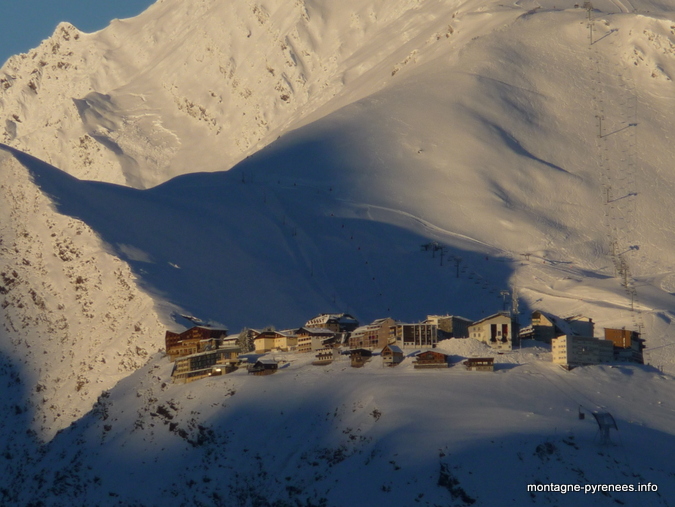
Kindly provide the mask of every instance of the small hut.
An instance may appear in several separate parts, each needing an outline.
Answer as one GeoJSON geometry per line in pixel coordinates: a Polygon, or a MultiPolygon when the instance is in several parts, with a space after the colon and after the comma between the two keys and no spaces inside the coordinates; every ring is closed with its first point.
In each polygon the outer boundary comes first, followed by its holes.
{"type": "Polygon", "coordinates": [[[351,367],[362,367],[365,363],[371,359],[372,355],[372,351],[365,349],[359,348],[361,349],[354,349],[350,351],[351,367]]]}
{"type": "Polygon", "coordinates": [[[317,351],[316,356],[315,354],[316,359],[312,363],[312,365],[318,365],[318,366],[331,364],[335,360],[337,353],[336,349],[330,348],[325,348],[317,351]]]}
{"type": "Polygon", "coordinates": [[[472,371],[494,371],[494,358],[470,358],[463,362],[463,363],[467,370],[472,371]]]}
{"type": "Polygon", "coordinates": [[[433,351],[425,351],[418,354],[413,364],[415,369],[440,368],[448,368],[448,355],[433,351]]]}
{"type": "Polygon", "coordinates": [[[404,353],[398,346],[394,345],[388,345],[383,348],[381,353],[383,364],[390,367],[395,366],[399,364],[403,361],[404,357],[404,353]]]}
{"type": "Polygon", "coordinates": [[[270,375],[274,373],[278,370],[278,362],[272,359],[259,359],[256,363],[248,367],[248,373],[252,374],[257,376],[270,375]]]}

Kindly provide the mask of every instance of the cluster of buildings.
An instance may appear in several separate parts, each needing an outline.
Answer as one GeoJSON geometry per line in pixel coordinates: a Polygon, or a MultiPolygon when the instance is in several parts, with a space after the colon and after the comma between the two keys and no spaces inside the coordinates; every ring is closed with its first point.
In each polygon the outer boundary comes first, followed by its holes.
{"type": "Polygon", "coordinates": [[[551,345],[552,361],[567,369],[581,366],[614,362],[631,362],[643,364],[644,339],[640,338],[640,332],[624,329],[604,328],[604,339],[596,338],[593,319],[580,316],[561,318],[539,311],[532,312],[531,325],[520,330],[520,339],[533,339],[551,345]]]}
{"type": "MultiPolygon", "coordinates": [[[[228,337],[226,329],[197,326],[181,333],[166,332],[166,353],[175,364],[173,374],[174,382],[188,382],[209,376],[227,373],[242,366],[239,353],[253,351],[257,354],[272,352],[314,353],[314,365],[329,364],[342,355],[349,354],[352,367],[360,367],[372,358],[373,352],[379,352],[384,365],[395,366],[405,359],[404,348],[419,351],[413,363],[415,368],[448,367],[448,356],[434,350],[439,340],[451,338],[473,338],[500,352],[512,350],[522,340],[531,339],[550,344],[553,362],[565,368],[618,361],[642,362],[644,343],[637,332],[623,329],[605,329],[605,339],[595,338],[593,319],[581,317],[560,318],[544,312],[534,311],[531,326],[521,328],[508,312],[500,312],[474,322],[463,317],[448,315],[430,315],[420,323],[402,323],[390,318],[379,319],[363,326],[351,315],[344,313],[321,314],[309,320],[302,327],[284,330],[246,330],[236,337],[228,337]]],[[[246,365],[250,374],[267,375],[275,372],[278,366],[275,360],[265,359],[246,365]]],[[[494,365],[493,358],[471,358],[463,363],[468,370],[493,371],[494,365]]]]}
{"type": "MultiPolygon", "coordinates": [[[[423,322],[415,323],[402,323],[390,318],[377,319],[366,325],[360,325],[358,321],[349,314],[322,314],[308,321],[300,328],[282,330],[248,331],[250,339],[253,343],[255,352],[260,354],[273,351],[317,352],[326,349],[338,348],[380,350],[391,343],[404,348],[435,348],[439,340],[448,338],[469,336],[469,329],[474,323],[470,320],[462,317],[447,315],[443,316],[431,315],[423,322]]],[[[509,327],[508,340],[499,343],[505,348],[513,342],[512,328],[509,327]]],[[[487,322],[489,318],[474,324],[483,331],[483,321],[487,322]]],[[[502,313],[495,316],[498,320],[503,320],[502,313]]]]}

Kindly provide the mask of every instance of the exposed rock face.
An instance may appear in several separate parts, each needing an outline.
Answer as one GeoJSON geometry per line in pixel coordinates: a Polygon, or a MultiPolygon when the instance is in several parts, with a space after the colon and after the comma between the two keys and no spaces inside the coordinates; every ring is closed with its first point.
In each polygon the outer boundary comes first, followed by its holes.
{"type": "Polygon", "coordinates": [[[154,300],[138,289],[128,265],[107,251],[106,246],[94,232],[81,221],[55,213],[52,203],[34,184],[27,171],[10,153],[0,150],[0,214],[3,218],[0,230],[0,352],[16,362],[31,400],[34,418],[31,424],[41,437],[48,438],[87,412],[101,392],[112,387],[117,381],[147,362],[149,356],[163,346],[163,329],[154,310],[154,300]]]}

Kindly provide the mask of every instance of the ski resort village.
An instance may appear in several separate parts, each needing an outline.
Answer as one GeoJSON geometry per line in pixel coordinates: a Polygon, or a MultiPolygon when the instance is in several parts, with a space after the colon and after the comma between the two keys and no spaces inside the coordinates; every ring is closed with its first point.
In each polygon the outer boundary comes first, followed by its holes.
{"type": "Polygon", "coordinates": [[[244,329],[236,336],[230,337],[227,330],[205,326],[195,326],[181,333],[167,331],[165,337],[167,358],[174,363],[172,381],[185,383],[212,376],[230,373],[243,366],[249,374],[268,375],[278,371],[279,365],[297,360],[297,354],[313,354],[312,366],[325,366],[337,361],[348,361],[352,367],[362,367],[367,361],[378,360],[384,366],[394,367],[408,359],[415,369],[454,367],[451,354],[444,352],[452,349],[452,340],[470,341],[469,350],[482,352],[485,357],[473,356],[459,359],[466,370],[493,371],[502,363],[499,356],[507,355],[511,365],[523,346],[550,349],[550,353],[542,356],[568,370],[578,366],[620,363],[644,364],[643,356],[644,340],[636,330],[604,328],[604,338],[596,338],[593,319],[580,316],[561,318],[539,311],[532,312],[531,325],[521,328],[513,313],[504,311],[474,322],[463,317],[430,315],[420,323],[402,323],[390,318],[381,318],[361,327],[352,315],[323,313],[296,329],[276,330],[271,328],[263,330],[244,329]]]}

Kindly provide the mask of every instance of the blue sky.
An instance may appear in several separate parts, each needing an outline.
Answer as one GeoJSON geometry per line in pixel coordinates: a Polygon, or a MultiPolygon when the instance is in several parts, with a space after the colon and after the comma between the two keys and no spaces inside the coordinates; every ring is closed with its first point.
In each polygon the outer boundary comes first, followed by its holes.
{"type": "Polygon", "coordinates": [[[153,0],[0,0],[0,66],[12,55],[26,52],[51,35],[59,22],[68,21],[84,32],[92,32],[105,28],[113,18],[127,18],[139,14],[155,1],[153,0]]]}

